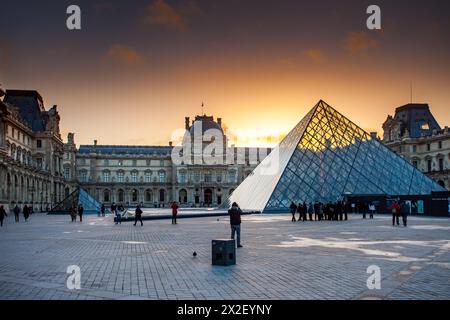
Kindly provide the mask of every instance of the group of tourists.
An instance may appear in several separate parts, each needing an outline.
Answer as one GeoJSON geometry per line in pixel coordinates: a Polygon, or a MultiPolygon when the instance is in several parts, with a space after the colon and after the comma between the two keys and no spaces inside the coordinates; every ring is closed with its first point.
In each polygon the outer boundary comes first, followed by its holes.
{"type": "Polygon", "coordinates": [[[402,216],[402,220],[404,228],[405,227],[407,227],[407,218],[410,212],[410,205],[408,202],[404,201],[394,201],[390,207],[390,208],[392,215],[392,226],[396,226],[395,225],[399,226],[399,217],[402,216]]]}
{"type": "MultiPolygon", "coordinates": [[[[16,224],[17,223],[19,223],[20,218],[20,214],[22,211],[25,220],[26,222],[34,211],[32,206],[24,205],[22,209],[16,204],[12,211],[14,214],[16,224]]],[[[4,218],[8,216],[6,210],[5,210],[3,205],[1,205],[0,208],[0,227],[3,227],[4,218]]]]}
{"type": "Polygon", "coordinates": [[[74,204],[73,204],[70,211],[71,220],[72,222],[76,222],[77,218],[78,215],[81,223],[83,219],[84,207],[80,204],[78,207],[74,204]]]}
{"type": "Polygon", "coordinates": [[[291,202],[290,209],[292,216],[292,222],[301,221],[308,221],[337,220],[348,220],[347,207],[345,203],[341,201],[335,202],[330,202],[325,204],[317,201],[314,203],[311,202],[308,204],[305,202],[297,204],[295,202],[291,202]],[[296,217],[297,212],[299,216],[297,221],[296,217]]]}

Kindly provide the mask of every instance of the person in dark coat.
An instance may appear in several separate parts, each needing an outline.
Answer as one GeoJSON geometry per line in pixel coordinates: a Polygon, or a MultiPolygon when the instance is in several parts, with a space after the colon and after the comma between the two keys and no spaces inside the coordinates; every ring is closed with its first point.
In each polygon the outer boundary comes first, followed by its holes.
{"type": "Polygon", "coordinates": [[[292,214],[292,218],[291,221],[294,222],[296,221],[295,215],[297,210],[297,207],[294,202],[291,202],[291,204],[289,208],[290,208],[290,213],[292,214]]]}
{"type": "Polygon", "coordinates": [[[103,216],[105,216],[105,212],[106,208],[104,204],[102,204],[100,212],[101,212],[101,216],[105,217],[103,216]]]}
{"type": "Polygon", "coordinates": [[[71,221],[74,222],[76,222],[77,210],[77,209],[75,205],[76,204],[73,204],[70,210],[71,221]]]}
{"type": "Polygon", "coordinates": [[[240,234],[241,230],[241,216],[242,212],[237,203],[233,202],[232,207],[227,211],[230,216],[231,236],[231,239],[235,239],[235,233],[237,237],[237,247],[240,248],[242,247],[241,242],[240,234]]]}
{"type": "Polygon", "coordinates": [[[171,206],[172,210],[172,224],[177,224],[177,215],[179,206],[178,205],[176,202],[173,202],[171,206]]]}
{"type": "Polygon", "coordinates": [[[3,224],[4,218],[7,217],[7,214],[3,206],[4,205],[0,205],[0,225],[2,228],[3,224]]]}
{"type": "Polygon", "coordinates": [[[134,226],[136,226],[137,222],[140,221],[141,225],[142,226],[143,226],[142,215],[143,211],[141,210],[140,205],[137,205],[135,211],[135,217],[134,226]]]}
{"type": "Polygon", "coordinates": [[[18,223],[19,221],[20,208],[19,208],[17,204],[16,205],[13,210],[15,218],[15,222],[18,223]]]}
{"type": "Polygon", "coordinates": [[[302,211],[301,213],[303,223],[305,221],[307,221],[307,213],[308,211],[306,202],[304,201],[302,205],[302,211]]]}
{"type": "Polygon", "coordinates": [[[404,227],[407,227],[407,218],[410,213],[410,206],[408,202],[404,201],[403,202],[401,206],[401,211],[402,219],[404,227]]]}
{"type": "Polygon", "coordinates": [[[25,204],[22,211],[24,216],[25,221],[27,221],[29,217],[29,207],[26,205],[25,204]]]}
{"type": "Polygon", "coordinates": [[[309,203],[308,208],[309,220],[312,221],[313,221],[314,208],[312,203],[309,203]]]}
{"type": "Polygon", "coordinates": [[[80,222],[82,222],[83,215],[84,211],[84,209],[82,205],[81,204],[78,208],[78,214],[80,218],[80,222]]]}
{"type": "Polygon", "coordinates": [[[315,221],[318,221],[320,216],[320,203],[316,201],[314,205],[314,217],[315,221]]]}

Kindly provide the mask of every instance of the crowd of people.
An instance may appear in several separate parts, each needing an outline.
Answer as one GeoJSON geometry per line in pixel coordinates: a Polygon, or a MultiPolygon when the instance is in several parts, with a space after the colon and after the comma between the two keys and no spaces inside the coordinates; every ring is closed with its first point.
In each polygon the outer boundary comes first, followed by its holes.
{"type": "Polygon", "coordinates": [[[320,202],[316,201],[317,202],[307,204],[306,202],[296,204],[295,202],[291,202],[290,209],[292,216],[292,222],[301,221],[307,221],[338,220],[348,220],[348,213],[347,206],[343,201],[324,203],[320,202]],[[296,215],[298,212],[298,221],[296,215]]]}

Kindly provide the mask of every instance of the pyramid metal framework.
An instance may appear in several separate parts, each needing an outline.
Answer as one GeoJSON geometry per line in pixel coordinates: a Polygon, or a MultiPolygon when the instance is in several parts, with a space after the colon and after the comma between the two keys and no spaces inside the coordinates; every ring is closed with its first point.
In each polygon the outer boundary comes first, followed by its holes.
{"type": "Polygon", "coordinates": [[[296,202],[335,201],[342,199],[344,195],[408,195],[429,194],[433,191],[446,191],[441,186],[426,176],[407,161],[392,151],[326,103],[321,99],[281,142],[239,186],[228,199],[228,203],[237,202],[242,209],[264,212],[279,212],[287,210],[292,200],[296,202]]]}
{"type": "Polygon", "coordinates": [[[101,208],[101,204],[91,196],[89,194],[87,191],[80,187],[79,187],[67,197],[53,208],[48,214],[66,214],[70,213],[72,206],[78,206],[82,205],[84,209],[84,213],[89,214],[95,214],[99,213],[101,208]]]}

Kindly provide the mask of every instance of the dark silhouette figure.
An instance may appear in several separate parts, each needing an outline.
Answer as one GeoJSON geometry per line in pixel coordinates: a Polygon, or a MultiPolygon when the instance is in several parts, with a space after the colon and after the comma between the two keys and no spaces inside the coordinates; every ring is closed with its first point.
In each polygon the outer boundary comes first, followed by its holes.
{"type": "Polygon", "coordinates": [[[19,219],[20,209],[18,206],[19,205],[16,205],[13,210],[15,218],[15,222],[18,223],[19,223],[19,219]]]}
{"type": "Polygon", "coordinates": [[[0,205],[0,227],[4,226],[3,225],[4,218],[7,217],[7,214],[3,206],[4,205],[0,205]]]}
{"type": "Polygon", "coordinates": [[[291,204],[289,208],[290,208],[290,213],[292,214],[292,218],[291,221],[294,222],[296,221],[295,215],[297,210],[297,207],[294,202],[291,202],[291,204]]]}
{"type": "Polygon", "coordinates": [[[83,218],[84,209],[82,205],[81,204],[78,208],[78,213],[80,220],[81,223],[83,218]]]}
{"type": "Polygon", "coordinates": [[[104,204],[102,204],[101,209],[100,211],[102,216],[104,217],[105,215],[105,211],[106,209],[104,204]]]}
{"type": "Polygon", "coordinates": [[[309,203],[308,209],[309,219],[311,221],[313,221],[313,218],[314,208],[312,203],[309,203]]]}
{"type": "Polygon", "coordinates": [[[25,204],[22,211],[24,216],[25,221],[27,221],[29,217],[29,207],[26,205],[25,204]]]}
{"type": "Polygon", "coordinates": [[[242,212],[237,203],[235,202],[234,202],[228,212],[230,216],[231,235],[231,239],[235,239],[235,233],[237,237],[237,247],[240,248],[242,247],[241,242],[240,236],[241,226],[241,216],[242,212]]]}
{"type": "Polygon", "coordinates": [[[197,255],[196,251],[193,252],[193,257],[195,258],[197,255]]]}
{"type": "Polygon", "coordinates": [[[407,218],[410,212],[410,204],[405,201],[404,201],[401,206],[401,210],[402,220],[404,227],[407,227],[407,218]]]}
{"type": "Polygon", "coordinates": [[[314,205],[314,220],[317,221],[319,220],[320,214],[320,203],[316,201],[314,205]]]}
{"type": "Polygon", "coordinates": [[[173,202],[171,206],[172,210],[172,224],[177,224],[177,215],[179,206],[178,205],[176,202],[173,202]]]}
{"type": "Polygon", "coordinates": [[[74,222],[76,221],[77,211],[75,204],[73,204],[70,211],[71,221],[74,222]]]}
{"type": "Polygon", "coordinates": [[[141,225],[142,226],[143,226],[142,215],[143,211],[141,209],[139,205],[137,205],[135,211],[135,217],[134,226],[136,226],[137,222],[140,221],[141,225]]]}

